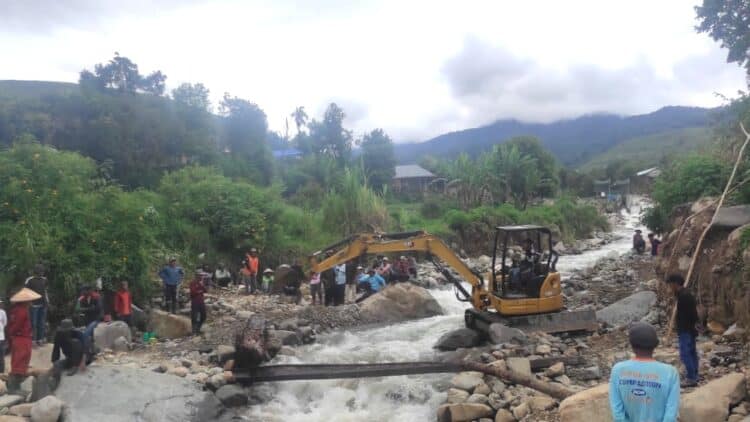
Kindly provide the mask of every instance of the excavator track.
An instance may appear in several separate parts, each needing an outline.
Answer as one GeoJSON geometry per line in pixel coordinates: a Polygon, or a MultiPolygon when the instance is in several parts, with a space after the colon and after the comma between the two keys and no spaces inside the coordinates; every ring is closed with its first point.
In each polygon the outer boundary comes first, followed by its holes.
{"type": "Polygon", "coordinates": [[[594,331],[599,327],[594,310],[566,311],[542,314],[515,316],[501,316],[494,312],[480,311],[473,309],[467,309],[465,316],[466,326],[486,334],[489,330],[489,326],[493,323],[499,323],[528,332],[539,331],[551,333],[587,331],[594,331]]]}

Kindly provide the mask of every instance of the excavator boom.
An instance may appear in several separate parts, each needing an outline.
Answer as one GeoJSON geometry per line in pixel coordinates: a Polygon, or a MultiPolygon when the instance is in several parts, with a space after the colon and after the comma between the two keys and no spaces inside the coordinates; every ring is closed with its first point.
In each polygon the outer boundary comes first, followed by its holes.
{"type": "Polygon", "coordinates": [[[471,301],[475,308],[483,310],[487,307],[485,282],[481,274],[473,270],[467,265],[439,238],[423,231],[391,233],[376,234],[368,233],[355,235],[327,247],[309,256],[312,271],[319,273],[331,268],[343,262],[347,262],[367,254],[378,254],[412,252],[420,252],[427,253],[438,268],[457,289],[458,300],[471,301]],[[443,262],[457,271],[462,278],[472,286],[472,293],[467,292],[459,280],[452,276],[434,257],[440,258],[443,262]]]}
{"type": "MultiPolygon", "coordinates": [[[[498,322],[525,330],[555,332],[587,330],[593,330],[597,327],[594,311],[560,312],[563,308],[559,273],[550,269],[545,274],[538,276],[537,293],[532,295],[512,296],[499,294],[492,272],[486,283],[483,276],[472,269],[462,260],[439,238],[423,231],[396,233],[366,233],[354,235],[310,255],[309,259],[312,271],[320,273],[342,263],[351,261],[368,254],[372,255],[392,253],[417,252],[426,253],[446,279],[454,285],[458,300],[471,302],[473,309],[466,310],[466,325],[486,333],[492,323],[498,322]],[[471,287],[471,292],[467,291],[461,281],[452,274],[446,266],[452,267],[471,287]]],[[[538,230],[538,227],[526,226],[513,229],[538,230]]]]}

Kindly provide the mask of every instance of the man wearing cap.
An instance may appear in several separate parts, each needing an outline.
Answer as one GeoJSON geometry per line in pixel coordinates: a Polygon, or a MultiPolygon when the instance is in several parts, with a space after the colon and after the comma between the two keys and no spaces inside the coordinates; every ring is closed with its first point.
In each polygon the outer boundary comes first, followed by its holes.
{"type": "Polygon", "coordinates": [[[677,304],[676,315],[676,328],[678,335],[680,358],[685,368],[685,378],[684,387],[691,387],[697,385],[698,377],[699,363],[696,346],[696,339],[698,334],[697,327],[699,319],[695,297],[684,287],[685,281],[683,277],[677,274],[672,274],[667,279],[667,283],[676,297],[677,304]]]}
{"type": "Polygon", "coordinates": [[[9,345],[11,353],[11,368],[7,383],[8,391],[12,393],[20,390],[20,385],[22,381],[26,376],[31,356],[32,346],[32,329],[29,309],[32,302],[41,298],[41,295],[28,288],[23,288],[10,298],[11,305],[7,330],[9,345]]]}
{"type": "Polygon", "coordinates": [[[617,363],[612,369],[609,384],[609,400],[614,422],[637,421],[645,422],[652,421],[675,422],[677,419],[679,409],[680,393],[679,376],[675,367],[653,360],[653,352],[658,344],[657,331],[648,323],[637,322],[629,329],[629,339],[635,358],[617,363]]]}
{"type": "Polygon", "coordinates": [[[366,290],[365,294],[358,299],[357,302],[361,302],[370,296],[380,291],[384,288],[386,284],[384,279],[377,273],[375,269],[371,268],[368,271],[368,275],[365,282],[366,286],[366,290]]]}
{"type": "Polygon", "coordinates": [[[271,290],[272,285],[274,281],[274,271],[270,268],[266,268],[263,273],[262,278],[262,289],[265,294],[269,294],[271,290]]]}
{"type": "Polygon", "coordinates": [[[41,263],[34,266],[33,275],[25,280],[24,286],[39,294],[40,298],[32,302],[30,309],[30,315],[32,327],[32,332],[33,342],[37,345],[43,345],[45,341],[46,316],[49,303],[47,291],[47,280],[44,276],[44,267],[41,263]]]}
{"type": "Polygon", "coordinates": [[[53,367],[57,374],[63,370],[68,370],[68,375],[74,375],[78,369],[85,370],[84,347],[84,334],[80,331],[75,329],[71,319],[63,319],[60,324],[55,335],[51,359],[53,367]],[[61,353],[64,358],[61,358],[61,353]]]}
{"type": "Polygon", "coordinates": [[[200,269],[195,271],[195,276],[190,284],[191,314],[192,335],[199,335],[202,326],[206,319],[206,310],[204,298],[206,291],[204,283],[204,277],[207,275],[200,269]]]}
{"type": "Polygon", "coordinates": [[[170,258],[168,265],[163,268],[159,273],[159,277],[162,279],[164,286],[164,291],[165,303],[170,313],[176,313],[177,307],[177,291],[184,275],[184,270],[178,266],[175,258],[170,258]]]}
{"type": "Polygon", "coordinates": [[[258,288],[259,259],[257,253],[257,249],[252,247],[246,255],[247,278],[246,283],[246,292],[254,294],[258,288]]]}

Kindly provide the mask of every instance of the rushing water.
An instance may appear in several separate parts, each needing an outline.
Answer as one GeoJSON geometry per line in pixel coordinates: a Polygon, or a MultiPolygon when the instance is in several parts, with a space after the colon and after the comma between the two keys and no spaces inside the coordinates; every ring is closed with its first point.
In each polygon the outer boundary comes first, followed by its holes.
{"type": "MultiPolygon", "coordinates": [[[[444,385],[451,379],[449,374],[430,375],[389,377],[356,380],[304,381],[282,382],[269,387],[275,389],[271,400],[263,405],[253,406],[247,413],[253,420],[321,422],[326,421],[434,421],[436,408],[445,401],[445,394],[437,386],[444,385]]],[[[362,363],[431,360],[439,354],[432,348],[440,336],[463,325],[463,315],[467,304],[457,301],[452,290],[431,290],[430,292],[443,308],[445,315],[366,330],[338,332],[320,336],[316,344],[298,348],[298,357],[278,357],[278,363],[362,363]]],[[[592,265],[596,260],[613,253],[622,253],[630,249],[632,230],[639,226],[640,201],[631,208],[632,214],[623,213],[623,222],[614,230],[621,238],[599,249],[561,258],[558,267],[562,273],[592,265]]]]}

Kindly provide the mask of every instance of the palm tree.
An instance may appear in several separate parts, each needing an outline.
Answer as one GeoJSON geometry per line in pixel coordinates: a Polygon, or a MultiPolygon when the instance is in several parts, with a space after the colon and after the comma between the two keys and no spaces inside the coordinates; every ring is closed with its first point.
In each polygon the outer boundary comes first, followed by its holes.
{"type": "Polygon", "coordinates": [[[294,119],[298,134],[301,132],[301,128],[305,126],[308,120],[308,116],[305,111],[304,106],[298,106],[290,116],[294,119]]]}

